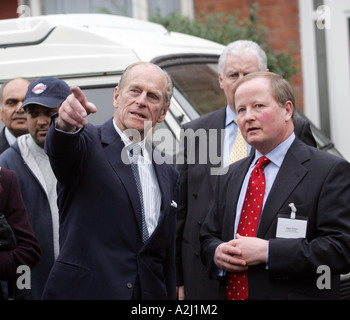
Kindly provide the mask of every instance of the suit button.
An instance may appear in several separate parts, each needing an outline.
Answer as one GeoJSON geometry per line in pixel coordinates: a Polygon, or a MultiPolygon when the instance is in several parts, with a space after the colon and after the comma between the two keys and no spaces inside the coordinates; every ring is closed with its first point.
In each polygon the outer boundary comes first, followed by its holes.
{"type": "Polygon", "coordinates": [[[202,224],[202,222],[201,221],[197,221],[197,223],[200,227],[202,224]]]}
{"type": "Polygon", "coordinates": [[[133,287],[133,286],[131,282],[128,282],[127,284],[127,288],[130,289],[133,287]]]}
{"type": "Polygon", "coordinates": [[[195,256],[198,258],[199,257],[199,253],[197,252],[195,252],[195,256]]]}
{"type": "Polygon", "coordinates": [[[193,194],[192,197],[194,199],[196,199],[198,195],[197,194],[193,194]]]}

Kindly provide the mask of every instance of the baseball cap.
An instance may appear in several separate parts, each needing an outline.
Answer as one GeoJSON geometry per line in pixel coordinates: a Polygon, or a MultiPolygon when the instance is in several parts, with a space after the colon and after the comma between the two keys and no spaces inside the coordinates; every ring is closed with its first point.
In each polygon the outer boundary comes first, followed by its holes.
{"type": "Polygon", "coordinates": [[[22,105],[19,109],[23,108],[31,104],[36,104],[41,105],[45,107],[51,108],[55,108],[59,106],[67,97],[71,92],[70,88],[67,83],[62,80],[52,77],[43,77],[36,80],[32,81],[29,86],[22,105]]]}

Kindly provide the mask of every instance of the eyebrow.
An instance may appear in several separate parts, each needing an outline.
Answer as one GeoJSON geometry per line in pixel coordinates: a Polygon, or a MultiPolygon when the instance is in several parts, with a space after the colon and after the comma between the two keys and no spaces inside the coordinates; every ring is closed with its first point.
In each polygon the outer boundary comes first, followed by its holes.
{"type": "Polygon", "coordinates": [[[5,101],[5,103],[12,102],[17,102],[21,100],[17,98],[15,98],[9,97],[11,98],[7,98],[5,101]]]}
{"type": "Polygon", "coordinates": [[[147,94],[153,94],[160,98],[164,95],[163,94],[161,90],[157,89],[150,89],[144,90],[144,89],[141,85],[134,83],[130,83],[129,85],[129,89],[138,89],[143,91],[147,91],[147,94]]]}

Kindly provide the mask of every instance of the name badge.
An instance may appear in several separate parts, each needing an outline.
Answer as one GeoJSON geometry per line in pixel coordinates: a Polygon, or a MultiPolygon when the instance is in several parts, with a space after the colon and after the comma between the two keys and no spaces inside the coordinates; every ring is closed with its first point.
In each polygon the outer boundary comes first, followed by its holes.
{"type": "Polygon", "coordinates": [[[278,218],[276,234],[276,237],[279,238],[291,239],[304,238],[306,237],[307,223],[307,217],[300,217],[296,218],[296,208],[293,203],[289,204],[291,208],[291,216],[285,215],[280,215],[278,218]]]}

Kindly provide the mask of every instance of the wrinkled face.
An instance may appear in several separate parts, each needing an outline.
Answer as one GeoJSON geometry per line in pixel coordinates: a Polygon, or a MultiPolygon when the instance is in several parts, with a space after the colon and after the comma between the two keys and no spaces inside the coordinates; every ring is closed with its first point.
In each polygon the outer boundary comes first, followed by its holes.
{"type": "Polygon", "coordinates": [[[28,130],[31,135],[38,146],[44,148],[45,139],[50,125],[52,115],[57,112],[59,108],[49,108],[39,105],[28,105],[26,108],[27,114],[27,118],[28,130]]]}
{"type": "Polygon", "coordinates": [[[233,110],[233,97],[234,91],[239,81],[246,75],[253,72],[264,71],[267,70],[260,70],[258,60],[256,56],[252,54],[244,54],[240,56],[230,54],[227,56],[223,75],[219,74],[219,80],[221,89],[223,89],[225,95],[228,103],[233,110]]]}
{"type": "Polygon", "coordinates": [[[22,79],[15,79],[7,84],[4,88],[2,94],[1,117],[5,125],[13,135],[17,137],[28,132],[27,127],[27,118],[24,109],[17,111],[22,104],[30,82],[26,80],[22,79]]]}
{"type": "Polygon", "coordinates": [[[116,87],[115,91],[114,100],[115,113],[114,118],[117,125],[122,131],[129,129],[136,129],[140,134],[142,140],[145,135],[144,129],[146,122],[154,128],[156,124],[163,121],[169,108],[169,104],[166,105],[165,101],[167,86],[167,79],[164,73],[155,67],[150,65],[138,65],[129,70],[129,72],[122,88],[116,87]]]}
{"type": "Polygon", "coordinates": [[[263,78],[255,78],[240,85],[237,90],[235,96],[235,102],[238,124],[242,132],[243,136],[249,144],[265,155],[272,150],[287,138],[293,131],[292,112],[293,114],[293,104],[289,101],[282,107],[270,93],[270,80],[263,78]]]}

